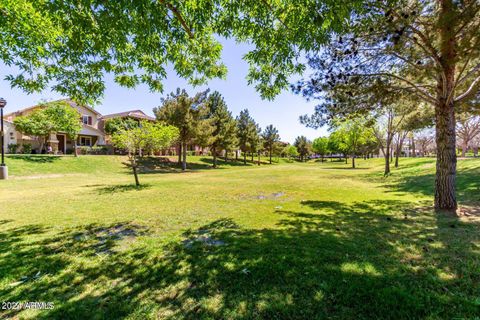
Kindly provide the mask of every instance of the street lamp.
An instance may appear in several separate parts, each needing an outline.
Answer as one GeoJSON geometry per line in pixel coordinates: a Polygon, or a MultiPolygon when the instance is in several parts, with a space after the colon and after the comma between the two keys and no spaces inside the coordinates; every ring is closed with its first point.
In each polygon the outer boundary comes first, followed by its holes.
{"type": "Polygon", "coordinates": [[[4,146],[5,142],[4,139],[5,139],[3,119],[3,108],[6,106],[7,102],[4,98],[0,98],[0,120],[1,126],[0,130],[1,134],[1,153],[0,174],[0,180],[4,179],[8,179],[8,169],[6,165],[5,166],[4,155],[4,151],[5,153],[4,146]]]}

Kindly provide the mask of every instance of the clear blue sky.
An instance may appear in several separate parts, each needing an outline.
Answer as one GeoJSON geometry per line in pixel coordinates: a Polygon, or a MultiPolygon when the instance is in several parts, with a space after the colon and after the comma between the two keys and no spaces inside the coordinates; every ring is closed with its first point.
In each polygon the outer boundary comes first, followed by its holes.
{"type": "MultiPolygon", "coordinates": [[[[187,85],[185,80],[179,79],[173,71],[169,71],[168,79],[164,81],[164,93],[151,93],[146,86],[140,86],[135,89],[124,88],[114,83],[112,77],[107,77],[105,95],[99,104],[93,107],[101,113],[106,114],[135,109],[140,109],[153,116],[152,109],[160,104],[160,98],[178,87],[185,88],[192,94],[208,87],[221,93],[224,97],[229,108],[235,116],[243,109],[248,108],[252,116],[263,127],[272,124],[278,128],[282,141],[293,142],[296,136],[305,134],[310,140],[325,134],[326,129],[314,130],[299,124],[298,117],[303,114],[312,112],[316,102],[306,102],[301,96],[297,96],[290,92],[284,92],[273,101],[262,100],[254,87],[247,85],[246,77],[248,70],[248,65],[241,57],[247,52],[248,46],[240,45],[231,40],[221,40],[224,46],[223,55],[223,60],[229,70],[226,80],[213,80],[206,86],[194,88],[187,85]]],[[[47,91],[37,94],[28,95],[17,89],[11,89],[8,81],[0,81],[0,95],[8,101],[6,112],[14,111],[26,107],[31,106],[42,100],[51,100],[58,99],[63,97],[54,92],[47,91]]],[[[2,65],[1,79],[5,76],[8,69],[2,65]]]]}

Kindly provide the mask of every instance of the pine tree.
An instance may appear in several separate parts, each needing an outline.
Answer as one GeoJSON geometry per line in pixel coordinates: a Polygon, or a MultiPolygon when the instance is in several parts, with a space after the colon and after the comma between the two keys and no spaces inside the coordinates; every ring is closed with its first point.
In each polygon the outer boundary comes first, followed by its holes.
{"type": "Polygon", "coordinates": [[[265,148],[268,150],[269,154],[269,162],[271,165],[272,161],[272,154],[275,144],[280,141],[280,137],[278,133],[278,130],[272,125],[268,125],[270,126],[267,126],[262,134],[262,137],[264,141],[265,148]]]}

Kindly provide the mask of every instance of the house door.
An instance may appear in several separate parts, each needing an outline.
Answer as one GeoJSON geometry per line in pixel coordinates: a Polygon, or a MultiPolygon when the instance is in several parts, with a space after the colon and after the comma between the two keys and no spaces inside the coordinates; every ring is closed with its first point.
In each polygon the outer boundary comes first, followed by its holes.
{"type": "Polygon", "coordinates": [[[58,145],[58,151],[64,154],[66,153],[65,146],[65,135],[57,135],[58,145]]]}

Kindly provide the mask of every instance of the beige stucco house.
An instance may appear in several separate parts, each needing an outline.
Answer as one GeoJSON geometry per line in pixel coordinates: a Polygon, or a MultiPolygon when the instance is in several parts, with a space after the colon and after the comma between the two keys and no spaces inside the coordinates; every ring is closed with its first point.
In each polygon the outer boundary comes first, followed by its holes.
{"type": "MultiPolygon", "coordinates": [[[[77,146],[86,146],[88,147],[105,145],[105,135],[102,129],[99,128],[101,114],[90,107],[79,105],[72,100],[66,99],[65,101],[73,108],[79,111],[82,128],[77,138],[76,142],[77,146]]],[[[6,133],[6,149],[9,143],[14,143],[20,146],[24,144],[30,144],[34,153],[41,153],[40,146],[38,139],[24,135],[20,132],[16,131],[13,124],[13,120],[17,117],[27,115],[43,107],[40,105],[31,107],[14,112],[6,114],[4,118],[5,123],[9,124],[6,133]]],[[[64,154],[68,151],[73,151],[74,145],[74,141],[63,132],[57,132],[51,134],[46,143],[52,147],[52,153],[64,154]]]]}

